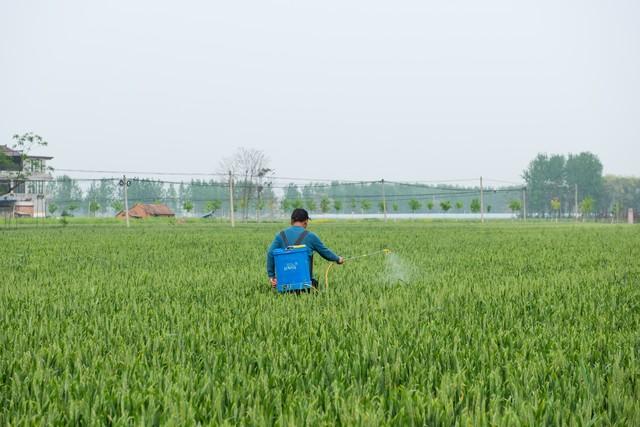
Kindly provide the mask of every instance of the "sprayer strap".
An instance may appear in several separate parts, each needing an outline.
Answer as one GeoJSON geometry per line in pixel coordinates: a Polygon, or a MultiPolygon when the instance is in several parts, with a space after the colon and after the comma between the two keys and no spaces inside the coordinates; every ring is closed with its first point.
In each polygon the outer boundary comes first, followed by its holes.
{"type": "Polygon", "coordinates": [[[281,240],[282,238],[284,245],[285,248],[289,247],[289,243],[285,233],[286,232],[282,231],[280,233],[281,240]]]}
{"type": "Polygon", "coordinates": [[[308,235],[309,231],[308,230],[304,230],[300,235],[294,244],[294,246],[300,245],[304,239],[308,235]]]}

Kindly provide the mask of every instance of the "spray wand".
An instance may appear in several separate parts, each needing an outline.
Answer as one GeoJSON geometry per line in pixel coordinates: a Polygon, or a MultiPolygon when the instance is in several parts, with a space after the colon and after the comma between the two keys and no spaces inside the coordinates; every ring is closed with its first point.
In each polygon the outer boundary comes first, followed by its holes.
{"type": "Polygon", "coordinates": [[[347,260],[353,260],[361,258],[368,257],[382,253],[384,253],[386,255],[392,252],[391,251],[390,249],[381,249],[383,250],[373,252],[371,253],[345,258],[345,262],[347,260]]]}
{"type": "MultiPolygon", "coordinates": [[[[353,260],[369,257],[376,255],[381,254],[387,255],[391,253],[391,250],[386,248],[381,250],[361,255],[344,258],[344,261],[353,260]]],[[[324,289],[328,289],[329,283],[328,277],[331,269],[335,264],[330,264],[325,271],[324,289]]]]}

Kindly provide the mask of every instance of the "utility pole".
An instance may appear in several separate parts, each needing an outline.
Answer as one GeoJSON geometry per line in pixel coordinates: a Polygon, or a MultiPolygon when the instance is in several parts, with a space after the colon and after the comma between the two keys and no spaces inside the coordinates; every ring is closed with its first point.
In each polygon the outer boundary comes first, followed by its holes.
{"type": "Polygon", "coordinates": [[[234,206],[233,187],[233,176],[230,170],[229,172],[229,183],[230,205],[230,215],[232,229],[234,226],[235,228],[234,206]]]}
{"type": "Polygon", "coordinates": [[[484,200],[483,183],[483,179],[481,175],[480,180],[480,205],[481,223],[484,223],[484,200]]]}
{"type": "Polygon", "coordinates": [[[526,187],[524,187],[522,191],[523,197],[523,217],[525,223],[527,219],[526,200],[526,187]]]}
{"type": "Polygon", "coordinates": [[[383,209],[384,217],[384,221],[387,222],[387,208],[385,190],[385,180],[383,179],[381,180],[382,192],[383,209]]]}
{"type": "Polygon", "coordinates": [[[576,182],[575,187],[575,193],[574,206],[575,216],[575,220],[578,221],[578,187],[576,182]]]}
{"type": "Polygon", "coordinates": [[[128,199],[127,187],[132,183],[126,179],[128,178],[124,174],[123,176],[119,183],[123,188],[124,202],[124,209],[125,211],[126,225],[128,229],[130,226],[129,216],[128,199]]]}
{"type": "Polygon", "coordinates": [[[258,191],[256,209],[256,222],[260,223],[260,219],[261,201],[261,190],[259,189],[258,191]]]}

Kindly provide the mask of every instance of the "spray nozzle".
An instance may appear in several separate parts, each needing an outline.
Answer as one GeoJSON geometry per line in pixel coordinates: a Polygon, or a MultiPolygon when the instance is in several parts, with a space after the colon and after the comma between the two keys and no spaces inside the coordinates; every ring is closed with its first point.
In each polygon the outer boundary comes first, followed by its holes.
{"type": "Polygon", "coordinates": [[[389,249],[385,249],[387,248],[383,249],[384,254],[387,255],[391,253],[391,250],[389,249]]]}

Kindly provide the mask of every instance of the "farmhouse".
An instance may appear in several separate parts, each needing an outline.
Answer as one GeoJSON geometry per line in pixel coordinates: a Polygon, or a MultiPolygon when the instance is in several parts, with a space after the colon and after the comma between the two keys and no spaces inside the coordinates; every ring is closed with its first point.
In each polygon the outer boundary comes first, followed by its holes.
{"type": "Polygon", "coordinates": [[[49,172],[45,163],[53,158],[46,156],[24,156],[23,152],[12,149],[5,145],[0,145],[0,210],[12,216],[37,217],[46,217],[46,183],[54,179],[49,172]]]}
{"type": "MultiPolygon", "coordinates": [[[[163,217],[174,217],[175,214],[170,208],[163,204],[146,204],[138,203],[129,209],[129,217],[132,218],[163,217]]],[[[116,216],[117,218],[124,219],[126,215],[124,210],[119,212],[116,216]]]]}

